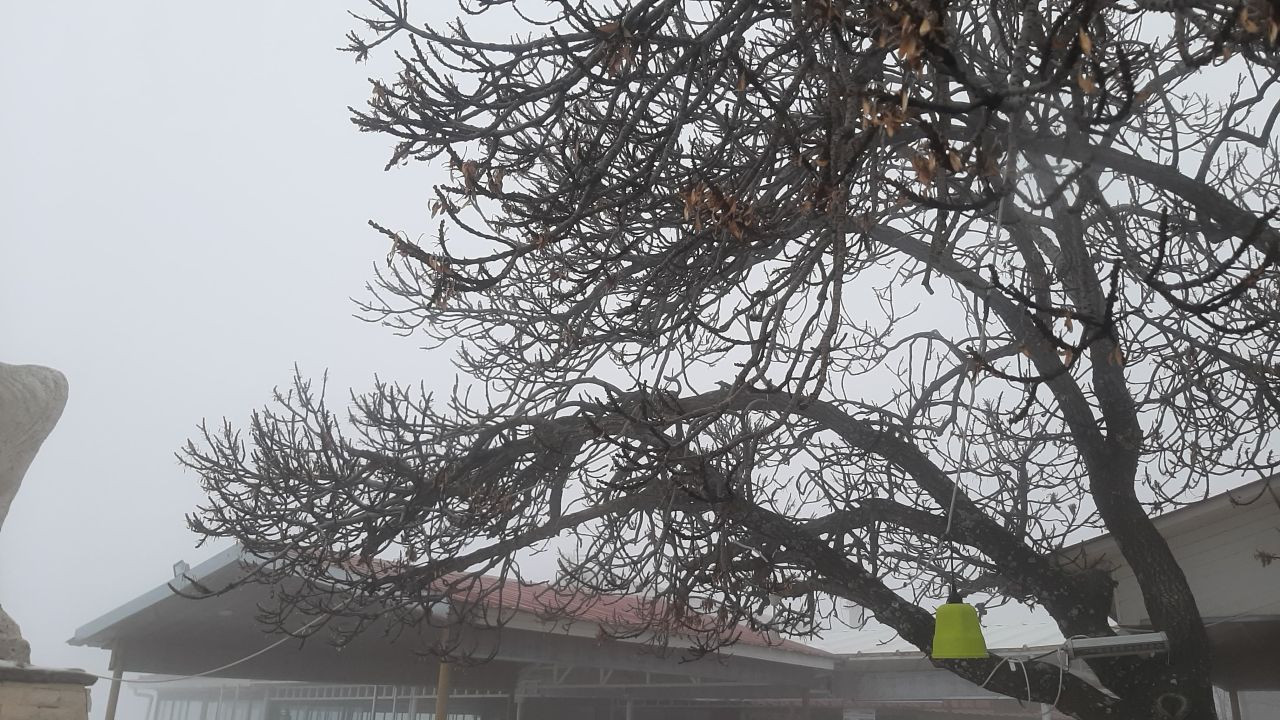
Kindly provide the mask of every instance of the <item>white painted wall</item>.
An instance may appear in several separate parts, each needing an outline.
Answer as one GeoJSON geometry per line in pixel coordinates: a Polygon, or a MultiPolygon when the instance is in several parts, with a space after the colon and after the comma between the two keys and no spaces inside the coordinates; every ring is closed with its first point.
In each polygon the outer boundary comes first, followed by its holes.
{"type": "MultiPolygon", "coordinates": [[[[1258,556],[1259,551],[1280,555],[1280,507],[1266,494],[1255,502],[1241,506],[1225,505],[1208,512],[1198,513],[1193,509],[1186,511],[1189,517],[1160,528],[1188,578],[1203,616],[1207,621],[1240,616],[1280,614],[1280,561],[1265,566],[1258,556]]],[[[1112,574],[1117,583],[1114,618],[1122,625],[1147,625],[1149,617],[1131,570],[1121,562],[1113,545],[1104,550],[1108,560],[1118,565],[1112,574]]]]}

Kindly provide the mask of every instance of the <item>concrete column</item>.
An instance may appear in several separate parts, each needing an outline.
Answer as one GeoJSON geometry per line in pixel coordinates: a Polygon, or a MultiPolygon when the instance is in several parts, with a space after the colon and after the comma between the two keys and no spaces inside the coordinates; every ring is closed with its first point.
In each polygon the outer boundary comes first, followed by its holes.
{"type": "Polygon", "coordinates": [[[452,664],[441,659],[439,666],[436,688],[435,711],[435,720],[447,720],[448,704],[450,689],[452,664]]]}
{"type": "Polygon", "coordinates": [[[1235,689],[1229,689],[1229,695],[1230,705],[1232,716],[1232,720],[1244,720],[1239,698],[1239,692],[1235,689]]]}
{"type": "Polygon", "coordinates": [[[123,671],[122,664],[121,649],[117,647],[112,649],[109,666],[112,671],[112,678],[105,713],[105,720],[116,720],[116,716],[123,671]]]}

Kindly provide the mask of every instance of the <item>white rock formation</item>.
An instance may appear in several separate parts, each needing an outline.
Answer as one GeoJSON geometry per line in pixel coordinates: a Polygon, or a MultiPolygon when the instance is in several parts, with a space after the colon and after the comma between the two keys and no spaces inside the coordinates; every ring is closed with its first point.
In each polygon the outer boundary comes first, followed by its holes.
{"type": "MultiPolygon", "coordinates": [[[[0,530],[26,472],[43,442],[60,418],[68,397],[67,380],[59,371],[44,367],[29,365],[12,365],[0,363],[0,530]]],[[[29,647],[21,637],[18,627],[0,608],[0,661],[29,662],[29,647]]]]}

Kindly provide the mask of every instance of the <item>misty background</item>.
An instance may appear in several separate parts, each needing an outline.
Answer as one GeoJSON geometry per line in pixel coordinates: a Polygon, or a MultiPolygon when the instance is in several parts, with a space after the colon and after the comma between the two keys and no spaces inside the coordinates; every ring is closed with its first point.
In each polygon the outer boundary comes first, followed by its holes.
{"type": "MultiPolygon", "coordinates": [[[[389,75],[386,51],[361,64],[337,49],[358,23],[348,15],[362,0],[225,0],[221,2],[14,2],[0,3],[0,204],[0,362],[44,364],[65,372],[71,385],[67,409],[30,469],[0,536],[0,603],[20,624],[38,666],[77,667],[107,675],[108,652],[66,645],[76,628],[171,578],[174,562],[198,563],[227,545],[197,548],[183,517],[204,499],[197,480],[173,457],[203,420],[242,422],[298,369],[316,379],[327,371],[331,399],[341,405],[348,388],[364,390],[378,377],[448,386],[454,375],[447,352],[424,352],[417,342],[356,318],[354,303],[389,250],[386,239],[365,224],[370,219],[414,235],[435,231],[426,207],[441,171],[417,163],[383,172],[390,150],[386,137],[358,134],[346,110],[369,97],[368,77],[389,75]]],[[[411,7],[415,18],[441,20],[457,14],[454,1],[426,0],[411,7]]],[[[125,686],[119,718],[140,717],[147,705],[125,686]]],[[[103,718],[108,680],[94,686],[92,718],[103,718]]]]}
{"type": "MultiPolygon", "coordinates": [[[[65,644],[76,628],[166,580],[179,559],[195,564],[222,547],[196,548],[183,516],[203,500],[196,477],[178,466],[174,456],[202,419],[242,421],[291,378],[294,366],[316,378],[327,370],[332,399],[343,401],[347,388],[364,389],[380,378],[447,382],[454,376],[446,354],[422,352],[416,343],[353,317],[353,302],[388,251],[386,240],[364,224],[370,219],[415,233],[431,231],[426,208],[435,171],[419,165],[382,172],[390,150],[384,138],[357,133],[346,108],[363,104],[381,57],[363,65],[336,49],[356,23],[346,12],[361,9],[357,0],[96,3],[81,1],[0,3],[0,98],[0,362],[51,365],[68,375],[71,396],[62,418],[30,468],[0,537],[0,602],[22,627],[35,664],[107,673],[108,653],[65,644]]],[[[121,719],[145,711],[127,685],[121,694],[121,719]]],[[[415,17],[457,12],[453,3],[417,3],[415,17]]],[[[108,681],[95,685],[92,718],[102,718],[108,681]]]]}

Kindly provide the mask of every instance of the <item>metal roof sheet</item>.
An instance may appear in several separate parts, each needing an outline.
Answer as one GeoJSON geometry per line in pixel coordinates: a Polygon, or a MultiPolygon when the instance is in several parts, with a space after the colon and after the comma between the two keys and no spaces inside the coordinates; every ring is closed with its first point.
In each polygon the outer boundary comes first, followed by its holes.
{"type": "MultiPolygon", "coordinates": [[[[920,650],[905,640],[893,629],[870,620],[863,628],[840,627],[823,631],[821,637],[813,639],[809,644],[836,655],[887,654],[920,654],[920,650]]],[[[1030,622],[1004,625],[994,624],[983,626],[983,632],[988,648],[994,651],[1004,651],[1053,647],[1063,644],[1064,637],[1053,622],[1030,622]]]]}

